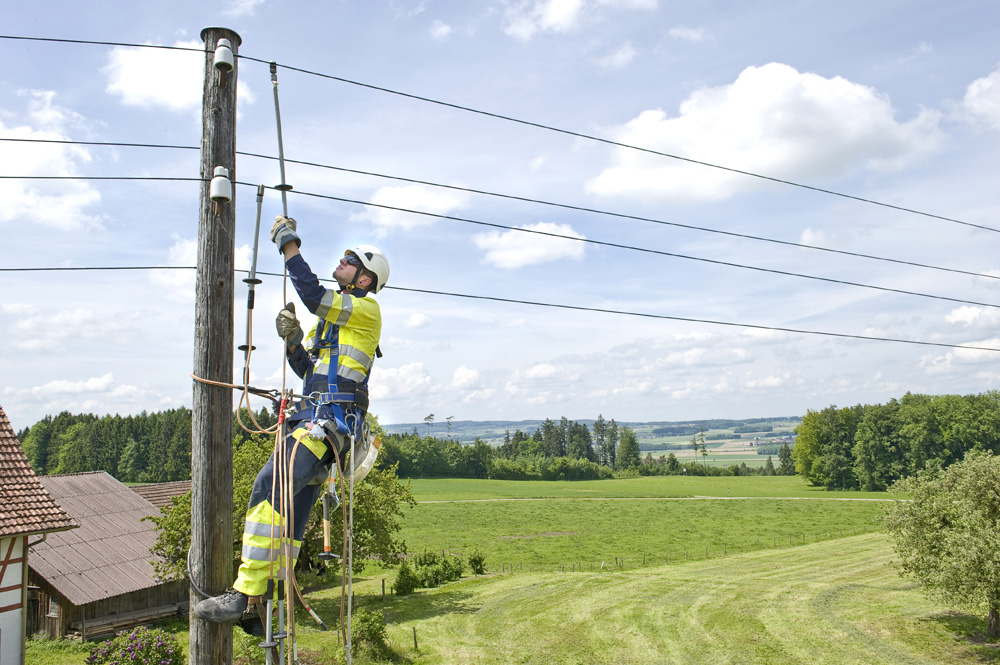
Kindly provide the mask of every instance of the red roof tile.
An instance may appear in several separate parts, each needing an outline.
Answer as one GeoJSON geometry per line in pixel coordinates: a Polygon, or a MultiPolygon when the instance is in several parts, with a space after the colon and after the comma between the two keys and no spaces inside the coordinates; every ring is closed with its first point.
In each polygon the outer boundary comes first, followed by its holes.
{"type": "Polygon", "coordinates": [[[48,533],[75,528],[79,525],[62,509],[45,489],[34,472],[16,436],[4,411],[0,406],[0,537],[19,535],[48,533]]]}

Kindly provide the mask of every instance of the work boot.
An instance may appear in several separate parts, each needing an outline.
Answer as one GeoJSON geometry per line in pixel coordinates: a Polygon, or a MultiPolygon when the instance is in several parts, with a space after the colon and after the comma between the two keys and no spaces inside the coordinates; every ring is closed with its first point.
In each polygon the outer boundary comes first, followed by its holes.
{"type": "Polygon", "coordinates": [[[197,618],[208,621],[220,623],[234,622],[240,619],[248,607],[248,596],[233,589],[231,589],[218,596],[203,600],[195,606],[194,613],[197,618]]]}

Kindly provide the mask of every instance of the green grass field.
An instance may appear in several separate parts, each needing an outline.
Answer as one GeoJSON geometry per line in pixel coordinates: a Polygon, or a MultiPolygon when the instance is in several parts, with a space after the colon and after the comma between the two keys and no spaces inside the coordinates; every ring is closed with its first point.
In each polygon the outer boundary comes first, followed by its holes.
{"type": "Polygon", "coordinates": [[[467,580],[392,601],[384,606],[394,647],[405,662],[417,664],[586,663],[610,664],[643,663],[782,665],[897,665],[998,662],[996,646],[973,640],[974,619],[948,612],[924,599],[914,586],[896,576],[888,540],[882,535],[870,534],[775,551],[756,552],[716,559],[625,571],[514,574],[467,580]],[[412,647],[415,628],[419,647],[412,647]]]}
{"type": "MultiPolygon", "coordinates": [[[[529,663],[626,663],[898,665],[1000,662],[997,645],[983,641],[983,619],[953,612],[924,598],[917,587],[898,576],[889,539],[875,531],[872,520],[886,504],[884,494],[829,493],[788,477],[658,477],[586,482],[530,482],[420,479],[411,483],[418,505],[407,512],[402,531],[412,553],[423,549],[485,552],[490,573],[403,597],[381,596],[382,583],[391,588],[394,572],[373,567],[355,583],[356,606],[384,611],[396,662],[414,665],[529,663]]],[[[301,665],[331,663],[340,649],[335,631],[320,632],[305,612],[297,612],[301,665]]],[[[340,588],[309,590],[308,602],[332,627],[339,612],[340,588]]],[[[29,650],[28,665],[65,665],[83,662],[81,653],[29,650]]],[[[178,637],[186,648],[188,635],[181,631],[178,637]]],[[[353,661],[361,665],[372,662],[361,656],[353,661]]]]}
{"type": "Polygon", "coordinates": [[[592,570],[615,565],[631,567],[718,557],[746,551],[782,548],[873,531],[875,518],[884,508],[888,497],[883,493],[835,493],[812,487],[798,477],[709,477],[661,476],[598,481],[559,482],[428,479],[412,481],[411,488],[419,505],[404,512],[402,535],[411,554],[429,550],[450,552],[465,557],[475,549],[486,555],[488,570],[592,570]]]}
{"type": "Polygon", "coordinates": [[[411,481],[412,491],[418,502],[437,501],[543,498],[580,498],[635,497],[658,498],[681,497],[783,497],[839,499],[886,499],[886,494],[875,492],[827,492],[822,488],[810,486],[799,477],[785,476],[742,476],[738,477],[678,476],[658,476],[592,481],[555,481],[551,482],[460,479],[415,479],[411,481]]]}

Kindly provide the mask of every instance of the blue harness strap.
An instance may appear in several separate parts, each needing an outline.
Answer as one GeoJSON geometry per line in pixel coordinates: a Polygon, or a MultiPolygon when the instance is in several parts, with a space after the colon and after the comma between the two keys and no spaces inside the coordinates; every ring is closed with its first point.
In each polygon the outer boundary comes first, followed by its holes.
{"type": "MultiPolygon", "coordinates": [[[[339,379],[337,372],[339,365],[339,326],[320,319],[316,333],[317,344],[312,353],[314,361],[319,359],[323,349],[329,349],[329,359],[327,383],[331,392],[313,393],[306,397],[312,408],[312,421],[327,420],[336,423],[337,431],[341,434],[359,438],[364,420],[355,416],[351,418],[345,417],[344,408],[356,405],[356,396],[354,392],[342,392],[338,390],[339,379]],[[349,426],[347,420],[353,420],[353,427],[349,426]]],[[[370,369],[360,387],[367,390],[370,369]]]]}

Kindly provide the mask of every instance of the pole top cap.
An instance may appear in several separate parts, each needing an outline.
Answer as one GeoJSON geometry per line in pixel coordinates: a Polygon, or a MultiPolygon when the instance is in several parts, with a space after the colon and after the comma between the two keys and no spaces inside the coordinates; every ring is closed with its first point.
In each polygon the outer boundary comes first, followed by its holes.
{"type": "Polygon", "coordinates": [[[242,41],[240,36],[233,29],[222,27],[206,27],[201,31],[200,36],[203,42],[206,40],[207,33],[210,31],[225,31],[231,33],[224,38],[232,39],[237,47],[241,45],[242,41]]]}

